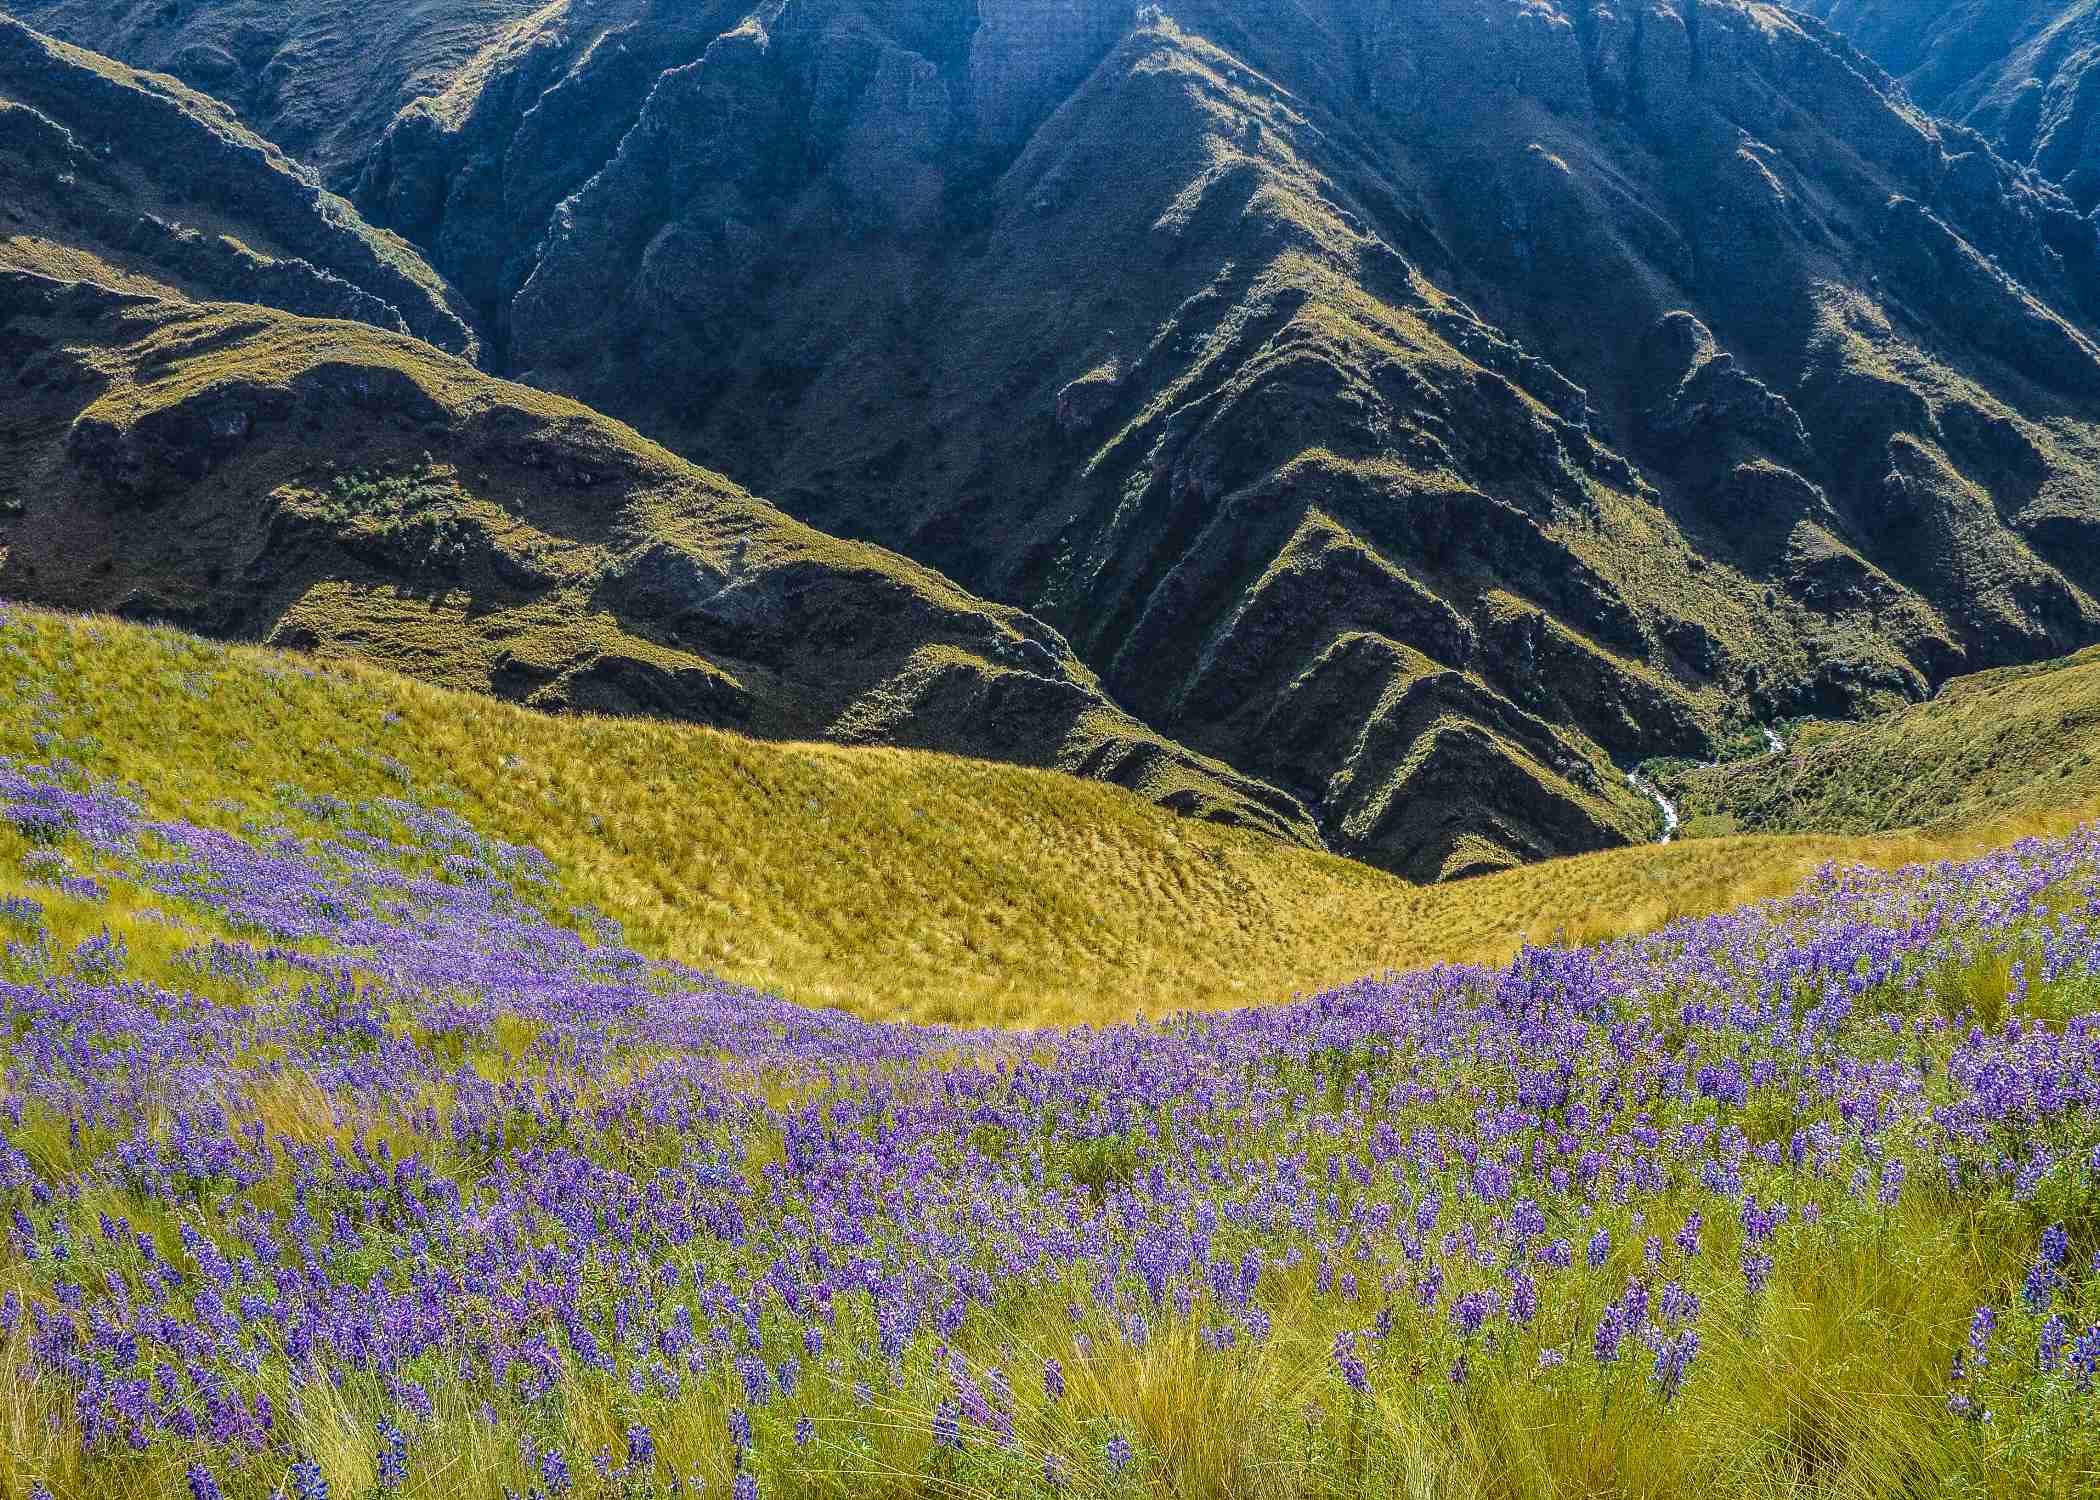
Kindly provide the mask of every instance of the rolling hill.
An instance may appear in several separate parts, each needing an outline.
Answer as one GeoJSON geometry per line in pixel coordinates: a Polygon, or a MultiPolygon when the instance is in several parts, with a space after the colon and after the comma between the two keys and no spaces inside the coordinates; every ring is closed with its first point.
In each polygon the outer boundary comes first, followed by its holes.
{"type": "Polygon", "coordinates": [[[561,900],[603,912],[646,950],[810,1004],[840,1006],[869,1019],[1016,1026],[1117,1023],[1135,1012],[1257,1004],[1393,967],[1509,959],[1525,942],[1594,941],[1784,893],[1832,859],[1887,865],[1957,856],[2072,825],[2076,809],[2014,802],[1972,825],[1883,839],[1815,835],[1694,840],[1557,860],[1461,883],[1426,887],[1254,832],[1174,816],[1134,794],[1063,775],[921,751],[777,742],[673,723],[542,713],[429,684],[352,658],[324,659],[208,641],[175,630],[10,607],[0,637],[0,758],[51,760],[133,787],[153,815],[211,816],[233,830],[257,818],[409,797],[459,816],[493,836],[544,850],[562,874],[561,900]]]}

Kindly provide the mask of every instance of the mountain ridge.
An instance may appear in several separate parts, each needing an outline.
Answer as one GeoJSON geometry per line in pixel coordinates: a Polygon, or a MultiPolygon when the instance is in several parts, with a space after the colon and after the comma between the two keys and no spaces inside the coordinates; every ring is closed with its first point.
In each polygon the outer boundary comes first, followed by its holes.
{"type": "Polygon", "coordinates": [[[1054,625],[1110,695],[1167,735],[1304,805],[1336,849],[1424,880],[1653,837],[1654,813],[1623,772],[1653,755],[1700,755],[1753,722],[1913,702],[1957,672],[2063,654],[2099,637],[2100,249],[2073,201],[1966,130],[1928,118],[1855,46],[1816,18],[1749,1],[1375,6],[1356,0],[1037,5],[811,0],[771,7],[562,0],[477,32],[470,62],[401,110],[359,163],[336,168],[363,214],[417,243],[475,310],[494,367],[604,410],[826,531],[883,545],[1054,625]]]}
{"type": "Polygon", "coordinates": [[[978,10],[974,32],[910,7],[823,2],[745,17],[636,3],[540,30],[440,132],[411,112],[374,155],[357,201],[429,247],[475,299],[511,367],[716,462],[823,527],[883,542],[1055,621],[1122,698],[1187,741],[1296,791],[1359,856],[1430,877],[1645,835],[1649,812],[1619,784],[1620,763],[1699,748],[1741,721],[1918,698],[1951,672],[2072,649],[2100,628],[2087,555],[2099,285],[2090,230],[2062,197],[1891,94],[1880,71],[1818,21],[1759,5],[1291,7],[1261,33],[1235,3],[978,10]],[[584,142],[551,130],[532,102],[600,122],[584,142]],[[1384,707],[1429,701],[1399,735],[1384,707]],[[1983,494],[2033,495],[1994,517],[1983,494]]]}

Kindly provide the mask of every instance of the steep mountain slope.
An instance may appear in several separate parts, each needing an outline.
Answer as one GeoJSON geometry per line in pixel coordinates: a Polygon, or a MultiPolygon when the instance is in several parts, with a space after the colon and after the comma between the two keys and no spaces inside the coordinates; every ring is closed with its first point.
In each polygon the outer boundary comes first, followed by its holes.
{"type": "Polygon", "coordinates": [[[349,318],[420,336],[440,347],[474,358],[480,347],[464,305],[409,245],[363,222],[345,201],[320,189],[283,153],[234,122],[221,104],[178,85],[40,35],[0,16],[0,267],[71,277],[91,275],[141,292],[250,301],[304,314],[349,318]]]}
{"type": "Polygon", "coordinates": [[[440,93],[471,68],[479,51],[546,0],[177,0],[0,0],[2,10],[45,33],[143,68],[164,72],[231,105],[248,125],[341,188],[397,113],[412,101],[440,93]]]}
{"type": "Polygon", "coordinates": [[[1907,700],[1956,671],[2062,653],[2100,635],[2096,237],[2068,200],[1891,95],[1881,74],[1817,22],[1764,4],[1541,4],[1185,1],[1166,13],[1095,0],[1056,7],[820,0],[764,9],[614,0],[548,7],[440,110],[411,108],[373,156],[356,201],[424,247],[480,310],[507,369],[620,414],[826,527],[890,544],[1058,624],[1119,697],[1178,737],[1305,797],[1342,849],[1414,875],[1456,874],[1650,835],[1652,812],[1624,787],[1614,762],[1704,746],[1749,719],[1907,700]]]}
{"type": "Polygon", "coordinates": [[[1803,7],[1821,15],[1896,77],[1920,106],[1980,131],[2005,156],[2060,184],[2081,210],[2091,213],[2100,202],[2100,5],[2091,0],[1807,0],[1803,7]]]}
{"type": "Polygon", "coordinates": [[[1899,828],[1964,826],[2008,810],[2073,809],[2100,801],[2100,652],[2090,651],[2056,662],[1977,674],[1950,682],[1930,701],[1863,722],[1802,726],[1787,752],[1674,771],[1663,778],[1695,833],[1702,827],[1761,832],[1816,830],[1837,833],[1876,833],[1899,828]]]}
{"type": "Polygon", "coordinates": [[[923,746],[1069,769],[1136,788],[1175,808],[1317,844],[1318,833],[1292,800],[1161,739],[1111,705],[1057,634],[1019,611],[975,600],[939,576],[871,546],[827,538],[574,403],[498,381],[409,337],[227,304],[185,304],[17,272],[0,272],[0,363],[12,392],[0,430],[0,596],[184,622],[212,633],[374,658],[434,681],[486,690],[541,706],[654,715],[735,726],[753,734],[923,746]]]}
{"type": "Polygon", "coordinates": [[[13,232],[0,245],[0,595],[188,622],[200,629],[388,660],[426,677],[534,702],[736,725],[758,735],[914,745],[1061,768],[1128,786],[1179,810],[1318,846],[1319,830],[1296,800],[1160,737],[1114,706],[1055,631],[891,554],[817,533],[593,412],[491,378],[400,331],[406,325],[480,352],[447,286],[404,242],[376,231],[202,96],[0,20],[0,173],[21,191],[0,206],[13,232]],[[408,319],[369,287],[400,294],[408,319]]]}

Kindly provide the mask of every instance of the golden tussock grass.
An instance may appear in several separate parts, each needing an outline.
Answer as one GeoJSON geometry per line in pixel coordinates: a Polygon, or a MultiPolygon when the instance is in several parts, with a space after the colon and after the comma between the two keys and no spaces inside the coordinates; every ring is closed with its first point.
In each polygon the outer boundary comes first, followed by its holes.
{"type": "Polygon", "coordinates": [[[643,948],[803,1001],[882,1018],[1012,1025],[1067,1023],[1269,1002],[1390,968],[1507,958],[1526,942],[1597,940],[1786,893],[1825,861],[1895,863],[1961,856],[2076,823],[2084,807],[2008,812],[1957,831],[1861,838],[1809,835],[1701,840],[1558,860],[1450,885],[1415,886],[1358,864],[1166,813],[1128,792],[1062,775],[920,752],[770,742],[668,723],[552,717],[362,666],[210,643],[176,632],[13,608],[0,642],[0,754],[26,759],[69,758],[98,774],[140,784],[153,811],[235,824],[278,788],[351,800],[394,795],[452,809],[491,834],[543,849],[562,874],[565,898],[612,915],[643,948]]]}

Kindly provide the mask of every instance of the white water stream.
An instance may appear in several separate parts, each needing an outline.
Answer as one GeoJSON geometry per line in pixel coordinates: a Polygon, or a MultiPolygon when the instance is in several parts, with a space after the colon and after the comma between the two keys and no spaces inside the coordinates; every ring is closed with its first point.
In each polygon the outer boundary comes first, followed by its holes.
{"type": "Polygon", "coordinates": [[[1676,806],[1656,785],[1636,772],[1629,772],[1627,776],[1628,786],[1654,800],[1663,814],[1664,827],[1658,843],[1667,844],[1672,841],[1680,825],[1681,820],[1676,806]]]}
{"type": "MultiPolygon", "coordinates": [[[[1681,826],[1681,817],[1675,804],[1659,787],[1636,771],[1629,771],[1626,776],[1629,787],[1653,800],[1661,811],[1663,818],[1663,831],[1658,842],[1665,845],[1672,842],[1681,826]]],[[[1786,746],[1779,734],[1768,725],[1759,725],[1771,753],[1786,754],[1786,746]]],[[[1715,763],[1701,763],[1707,767],[1715,763]]]]}

